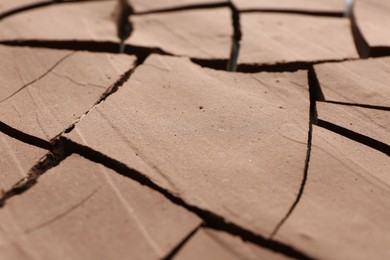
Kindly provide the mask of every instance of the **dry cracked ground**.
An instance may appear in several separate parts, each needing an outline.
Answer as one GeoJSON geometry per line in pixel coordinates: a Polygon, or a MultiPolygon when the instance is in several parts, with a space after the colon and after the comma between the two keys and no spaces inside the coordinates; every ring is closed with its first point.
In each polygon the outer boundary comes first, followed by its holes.
{"type": "Polygon", "coordinates": [[[340,259],[390,259],[390,0],[325,0],[92,0],[88,1],[0,0],[0,259],[340,259]]]}

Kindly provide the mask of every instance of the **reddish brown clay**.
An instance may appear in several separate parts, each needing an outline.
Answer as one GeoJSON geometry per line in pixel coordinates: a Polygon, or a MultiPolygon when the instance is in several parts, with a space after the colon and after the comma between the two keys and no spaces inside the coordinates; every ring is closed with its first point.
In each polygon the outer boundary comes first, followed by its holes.
{"type": "Polygon", "coordinates": [[[179,252],[174,259],[179,260],[217,259],[232,260],[244,259],[253,260],[263,259],[276,260],[287,260],[292,258],[290,258],[244,241],[225,232],[212,230],[211,229],[203,228],[198,231],[186,244],[179,252]]]}
{"type": "Polygon", "coordinates": [[[127,178],[117,174],[101,165],[89,161],[77,155],[73,155],[58,166],[50,170],[39,179],[39,183],[24,196],[16,197],[8,202],[0,212],[0,237],[2,244],[0,251],[2,258],[7,259],[161,259],[166,255],[201,222],[198,218],[179,206],[173,204],[160,194],[127,178]]]}
{"type": "Polygon", "coordinates": [[[0,47],[0,51],[5,59],[1,60],[2,64],[0,71],[5,71],[1,75],[1,82],[8,83],[0,91],[1,100],[0,105],[0,121],[18,130],[45,140],[50,140],[59,134],[72,124],[79,117],[89,110],[100,97],[104,93],[118,81],[123,74],[134,66],[135,58],[132,56],[112,54],[40,49],[13,47],[0,47]]]}
{"type": "Polygon", "coordinates": [[[299,203],[294,212],[281,228],[275,238],[303,251],[308,255],[316,259],[386,259],[390,258],[389,242],[390,224],[388,220],[390,215],[390,202],[388,198],[390,179],[389,173],[390,161],[387,155],[361,144],[319,127],[314,126],[309,172],[305,190],[299,203]]]}
{"type": "Polygon", "coordinates": [[[229,59],[233,31],[230,10],[227,8],[217,8],[219,9],[201,10],[192,10],[177,12],[145,15],[139,16],[130,16],[134,27],[134,32],[126,42],[133,45],[152,48],[158,48],[171,54],[201,59],[229,59]]]}
{"type": "Polygon", "coordinates": [[[253,65],[272,64],[298,62],[312,62],[328,60],[338,60],[354,58],[358,57],[350,28],[350,24],[349,20],[342,18],[318,17],[293,14],[248,13],[241,14],[241,24],[243,35],[238,61],[239,64],[248,64],[253,65]]]}
{"type": "Polygon", "coordinates": [[[343,13],[345,9],[345,0],[329,0],[323,1],[301,0],[244,0],[232,0],[233,4],[241,11],[257,10],[261,10],[284,11],[301,12],[328,13],[343,13]]]}
{"type": "Polygon", "coordinates": [[[0,41],[28,40],[43,41],[89,41],[112,42],[119,42],[117,36],[116,25],[113,16],[116,1],[86,1],[86,2],[51,5],[31,10],[8,17],[1,21],[0,26],[0,41]]]}
{"type": "Polygon", "coordinates": [[[360,107],[348,106],[318,102],[317,107],[318,119],[323,120],[341,127],[346,128],[357,133],[364,135],[376,140],[390,145],[390,111],[386,111],[382,110],[365,108],[360,107]]]}
{"type": "Polygon", "coordinates": [[[261,73],[253,74],[231,73],[201,68],[184,58],[152,55],[137,69],[130,79],[119,91],[97,106],[79,122],[74,130],[66,136],[74,141],[91,148],[127,165],[127,167],[138,170],[160,186],[172,193],[176,194],[189,204],[222,216],[228,222],[232,222],[261,235],[268,236],[289,209],[298,194],[305,166],[309,121],[309,99],[307,73],[303,71],[292,73],[261,73]]]}
{"type": "Polygon", "coordinates": [[[384,58],[379,58],[344,62],[338,63],[331,63],[315,65],[314,67],[318,82],[325,100],[330,101],[366,105],[375,106],[390,107],[390,89],[388,85],[390,81],[390,58],[386,57],[384,58]]]}
{"type": "Polygon", "coordinates": [[[356,0],[353,13],[355,22],[358,30],[368,48],[369,53],[376,48],[381,48],[385,47],[390,48],[390,34],[389,30],[390,18],[390,2],[381,0],[356,0]]]}
{"type": "Polygon", "coordinates": [[[134,9],[135,13],[151,12],[165,10],[175,9],[180,8],[184,8],[197,6],[208,5],[228,3],[228,0],[163,0],[165,1],[157,0],[147,0],[149,1],[141,0],[127,0],[128,4],[134,9]]]}
{"type": "Polygon", "coordinates": [[[0,132],[0,167],[1,171],[0,178],[0,190],[8,190],[16,183],[20,180],[27,175],[28,171],[45,155],[47,151],[38,147],[28,144],[22,142],[18,140],[8,136],[0,132]]]}

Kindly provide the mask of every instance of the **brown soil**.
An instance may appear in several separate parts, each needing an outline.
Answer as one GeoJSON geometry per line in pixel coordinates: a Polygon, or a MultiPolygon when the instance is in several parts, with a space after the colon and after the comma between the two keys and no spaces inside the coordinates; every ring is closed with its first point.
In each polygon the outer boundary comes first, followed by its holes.
{"type": "Polygon", "coordinates": [[[390,59],[390,37],[385,22],[390,16],[390,5],[379,0],[356,0],[352,10],[345,9],[345,0],[313,1],[188,0],[182,1],[133,0],[47,1],[5,0],[0,5],[0,150],[0,259],[304,259],[389,259],[390,229],[389,173],[390,169],[390,59]]]}

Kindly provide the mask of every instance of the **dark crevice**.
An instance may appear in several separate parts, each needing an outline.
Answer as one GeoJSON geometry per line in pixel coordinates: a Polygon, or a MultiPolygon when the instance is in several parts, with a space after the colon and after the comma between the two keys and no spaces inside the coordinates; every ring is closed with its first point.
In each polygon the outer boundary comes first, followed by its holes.
{"type": "MultiPolygon", "coordinates": [[[[49,41],[31,40],[23,40],[19,41],[0,41],[0,44],[11,46],[29,47],[44,48],[65,50],[84,51],[96,52],[113,53],[119,53],[118,42],[112,42],[78,41],[55,41],[47,40],[49,41]]],[[[153,53],[172,56],[170,54],[165,52],[160,49],[156,48],[150,48],[131,45],[126,44],[124,47],[124,53],[131,55],[136,55],[138,63],[142,63],[146,58],[148,56],[153,53]]]]}
{"type": "Polygon", "coordinates": [[[293,10],[273,9],[269,9],[253,8],[251,9],[246,9],[240,10],[240,13],[270,13],[279,14],[277,13],[286,14],[295,14],[313,16],[336,17],[340,17],[340,18],[344,16],[344,12],[329,12],[313,11],[297,10],[293,10]]]}
{"type": "Polygon", "coordinates": [[[226,71],[226,69],[228,66],[229,61],[227,60],[222,59],[218,60],[209,60],[201,59],[191,58],[191,61],[198,65],[202,67],[209,68],[217,70],[221,70],[226,71]]]}
{"type": "Polygon", "coordinates": [[[184,239],[171,250],[172,251],[168,253],[167,256],[166,256],[161,259],[166,260],[170,260],[174,258],[177,254],[186,244],[197,232],[201,227],[201,225],[198,225],[195,229],[190,232],[184,239]]]}
{"type": "Polygon", "coordinates": [[[379,151],[389,156],[390,156],[390,146],[387,144],[369,137],[353,131],[348,129],[334,124],[320,119],[318,119],[317,124],[319,126],[336,133],[341,135],[352,140],[360,143],[379,151]]]}
{"type": "Polygon", "coordinates": [[[39,147],[44,149],[49,150],[52,148],[51,143],[43,139],[30,135],[14,128],[2,122],[0,122],[0,132],[1,132],[13,138],[28,144],[39,147]]]}
{"type": "Polygon", "coordinates": [[[237,71],[240,72],[246,73],[269,72],[295,72],[299,70],[309,70],[312,66],[316,64],[331,63],[335,63],[354,60],[358,60],[354,58],[345,58],[347,59],[331,60],[310,61],[306,62],[288,62],[284,63],[266,64],[238,64],[238,67],[237,71]]]}
{"type": "Polygon", "coordinates": [[[117,35],[120,41],[119,50],[120,53],[123,53],[125,50],[125,45],[124,43],[126,39],[128,39],[133,31],[133,26],[130,19],[130,15],[134,12],[133,8],[130,5],[127,0],[118,0],[118,3],[116,9],[116,17],[117,31],[117,35]]]}
{"type": "Polygon", "coordinates": [[[375,46],[370,48],[370,57],[381,57],[390,56],[390,47],[388,46],[375,46]]]}
{"type": "MultiPolygon", "coordinates": [[[[324,101],[325,99],[323,92],[316,73],[314,67],[311,67],[309,70],[309,80],[310,98],[311,102],[320,101],[324,101]]],[[[314,110],[315,108],[315,102],[314,104],[314,110]]]]}
{"type": "Polygon", "coordinates": [[[380,106],[365,104],[348,103],[346,102],[331,101],[325,100],[320,100],[320,102],[330,103],[332,104],[343,105],[347,106],[360,107],[370,109],[381,110],[386,111],[390,111],[390,107],[380,106]]]}
{"type": "Polygon", "coordinates": [[[165,13],[183,11],[189,10],[206,9],[211,9],[216,8],[227,7],[228,5],[229,4],[224,1],[220,1],[222,2],[215,3],[195,4],[191,5],[183,6],[168,8],[159,9],[144,11],[138,12],[134,11],[133,15],[143,15],[161,13],[165,13]]]}
{"type": "MultiPolygon", "coordinates": [[[[87,0],[69,0],[63,1],[59,0],[55,0],[49,1],[51,0],[47,0],[45,1],[41,1],[36,3],[24,5],[20,7],[12,9],[2,13],[0,13],[0,20],[4,19],[10,16],[18,14],[27,11],[44,7],[55,4],[65,4],[79,2],[84,2],[87,0]]],[[[103,1],[101,0],[93,0],[94,1],[103,1]]],[[[88,0],[88,1],[92,1],[92,0],[88,0]]]]}
{"type": "Polygon", "coordinates": [[[4,207],[7,200],[17,195],[19,195],[25,192],[34,186],[37,182],[39,177],[47,171],[52,168],[56,166],[67,157],[71,154],[65,149],[64,143],[60,140],[58,140],[51,145],[50,150],[35,166],[31,168],[26,177],[23,178],[18,182],[10,189],[6,191],[4,191],[0,199],[0,207],[4,207]]]}
{"type": "Polygon", "coordinates": [[[55,140],[59,138],[63,133],[68,133],[72,131],[81,118],[85,116],[96,106],[108,98],[109,96],[118,91],[119,88],[126,82],[127,82],[136,67],[134,67],[126,72],[125,74],[121,76],[119,80],[114,83],[111,87],[106,90],[94,104],[89,110],[82,115],[77,118],[74,123],[67,128],[61,133],[56,136],[56,137],[52,139],[55,140]]]}
{"type": "Polygon", "coordinates": [[[359,54],[360,58],[368,58],[370,55],[370,48],[367,42],[364,38],[359,28],[358,27],[354,11],[352,8],[351,18],[350,16],[351,23],[351,27],[352,33],[356,48],[359,54]]]}
{"type": "Polygon", "coordinates": [[[275,228],[271,234],[271,238],[275,237],[275,236],[282,226],[287,220],[291,215],[299,203],[302,196],[304,192],[307,180],[310,160],[311,154],[312,140],[312,136],[313,124],[315,124],[317,120],[316,102],[316,98],[318,95],[318,90],[315,79],[314,70],[313,68],[310,68],[308,75],[309,86],[310,100],[309,125],[308,133],[307,146],[307,150],[302,180],[298,194],[295,200],[286,214],[281,220],[275,228]]]}
{"type": "Polygon", "coordinates": [[[242,36],[241,28],[240,23],[240,16],[239,12],[233,3],[229,2],[229,4],[232,16],[232,22],[233,30],[232,45],[231,49],[230,58],[227,65],[227,70],[233,72],[237,71],[237,64],[240,46],[240,43],[242,36]]]}
{"type": "Polygon", "coordinates": [[[157,185],[146,176],[135,169],[129,168],[124,164],[103,154],[88,147],[81,145],[63,137],[62,138],[69,150],[84,157],[89,160],[99,163],[115,171],[120,174],[154,190],[160,193],[172,202],[187,209],[201,218],[208,227],[218,230],[222,230],[240,237],[245,241],[251,242],[262,247],[268,248],[270,250],[284,254],[284,255],[300,259],[311,259],[310,257],[290,246],[276,241],[267,239],[261,236],[243,228],[233,223],[228,222],[223,218],[211,212],[189,204],[179,197],[167,190],[157,185]]]}

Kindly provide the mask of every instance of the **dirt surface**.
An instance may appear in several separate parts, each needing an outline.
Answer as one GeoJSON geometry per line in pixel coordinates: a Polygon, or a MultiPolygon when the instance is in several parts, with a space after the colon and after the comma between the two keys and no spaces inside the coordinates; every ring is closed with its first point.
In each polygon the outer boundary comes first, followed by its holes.
{"type": "Polygon", "coordinates": [[[390,15],[390,5],[381,0],[356,0],[351,10],[347,1],[188,0],[184,1],[129,0],[46,1],[17,0],[0,2],[0,153],[0,259],[345,259],[390,259],[390,201],[388,197],[390,181],[390,87],[390,37],[386,25],[390,15]]]}

